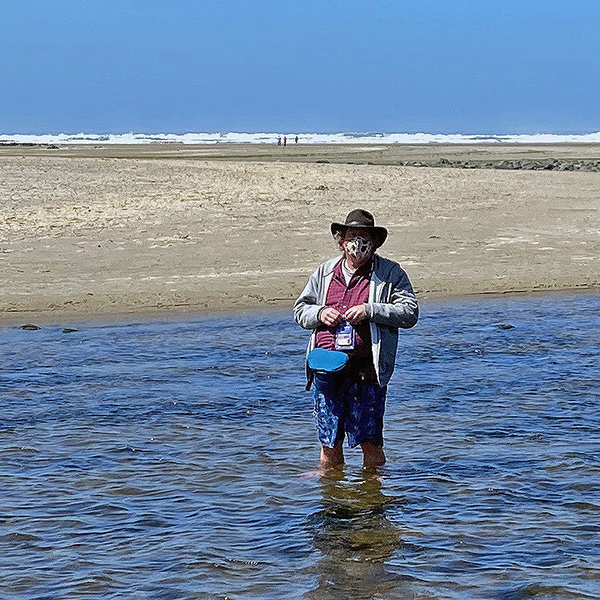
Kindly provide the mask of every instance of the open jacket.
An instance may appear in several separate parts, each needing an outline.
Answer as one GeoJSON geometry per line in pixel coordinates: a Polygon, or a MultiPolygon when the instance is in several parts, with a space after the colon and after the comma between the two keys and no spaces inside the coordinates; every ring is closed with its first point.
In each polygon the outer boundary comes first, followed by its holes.
{"type": "MultiPolygon", "coordinates": [[[[368,301],[365,305],[366,315],[370,322],[373,361],[379,384],[383,386],[387,384],[394,370],[398,338],[398,328],[412,328],[418,321],[418,303],[407,275],[398,263],[374,254],[368,301]]],[[[319,311],[326,306],[325,302],[335,267],[344,256],[331,259],[321,264],[310,277],[306,286],[294,305],[294,319],[302,328],[312,330],[308,345],[307,354],[315,347],[316,330],[321,324],[318,318],[319,311]]],[[[312,376],[307,366],[308,389],[311,384],[312,376]]]]}

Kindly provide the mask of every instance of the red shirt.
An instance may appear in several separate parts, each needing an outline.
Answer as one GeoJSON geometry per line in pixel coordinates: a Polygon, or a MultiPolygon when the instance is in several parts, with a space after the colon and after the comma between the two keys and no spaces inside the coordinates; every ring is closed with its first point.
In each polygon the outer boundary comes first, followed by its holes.
{"type": "MultiPolygon", "coordinates": [[[[369,302],[368,301],[371,277],[372,261],[369,261],[354,272],[347,285],[342,269],[343,258],[338,263],[334,269],[333,276],[327,294],[325,305],[337,309],[342,315],[351,307],[369,302]]],[[[361,365],[367,367],[373,364],[371,342],[370,325],[368,319],[365,319],[355,326],[355,349],[350,352],[351,357],[356,358],[361,365]]],[[[328,327],[323,324],[317,328],[316,337],[316,347],[335,351],[335,327],[328,327]]]]}

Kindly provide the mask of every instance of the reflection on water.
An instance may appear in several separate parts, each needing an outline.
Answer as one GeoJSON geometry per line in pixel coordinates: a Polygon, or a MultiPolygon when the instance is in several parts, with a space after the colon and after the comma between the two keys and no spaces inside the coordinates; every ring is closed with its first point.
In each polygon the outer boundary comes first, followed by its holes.
{"type": "Polygon", "coordinates": [[[360,599],[383,597],[394,590],[398,591],[399,578],[386,568],[386,563],[401,545],[401,530],[388,516],[388,511],[399,505],[400,500],[382,492],[381,478],[375,473],[365,470],[356,478],[346,477],[342,471],[335,470],[329,472],[321,478],[322,491],[321,508],[308,518],[308,528],[312,535],[313,545],[321,554],[316,566],[318,587],[306,593],[304,597],[309,600],[360,599]]]}
{"type": "Polygon", "coordinates": [[[384,432],[388,462],[377,477],[363,471],[360,450],[346,452],[348,463],[337,476],[306,477],[317,466],[318,445],[312,421],[312,401],[302,381],[306,333],[294,325],[289,314],[116,324],[78,323],[65,335],[63,324],[34,331],[0,328],[0,598],[25,600],[100,599],[221,600],[376,599],[463,600],[599,600],[600,589],[600,296],[588,295],[496,299],[424,304],[420,326],[402,334],[396,374],[389,389],[384,432]]]}

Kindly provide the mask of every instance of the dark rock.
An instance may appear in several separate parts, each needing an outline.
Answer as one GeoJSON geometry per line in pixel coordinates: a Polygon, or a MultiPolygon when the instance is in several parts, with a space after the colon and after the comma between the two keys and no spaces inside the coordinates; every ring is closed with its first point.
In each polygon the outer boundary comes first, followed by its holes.
{"type": "Polygon", "coordinates": [[[22,330],[28,330],[30,331],[42,329],[38,326],[33,324],[25,324],[19,327],[22,330]]]}
{"type": "Polygon", "coordinates": [[[498,169],[513,169],[514,167],[512,162],[510,161],[503,161],[495,166],[498,169]]]}
{"type": "Polygon", "coordinates": [[[508,330],[514,328],[514,325],[506,323],[503,323],[496,325],[497,328],[503,330],[508,330]]]}
{"type": "Polygon", "coordinates": [[[320,191],[327,191],[329,190],[328,186],[324,185],[320,185],[316,187],[315,190],[320,191]]]}
{"type": "Polygon", "coordinates": [[[557,170],[562,171],[570,171],[574,170],[574,166],[573,164],[566,161],[561,161],[558,166],[557,170]]]}

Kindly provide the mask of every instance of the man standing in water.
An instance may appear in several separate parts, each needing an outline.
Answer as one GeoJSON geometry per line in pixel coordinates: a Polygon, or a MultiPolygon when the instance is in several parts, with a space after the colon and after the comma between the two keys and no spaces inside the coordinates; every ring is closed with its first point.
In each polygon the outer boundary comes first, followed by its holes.
{"type": "Polygon", "coordinates": [[[308,389],[314,382],[315,416],[321,447],[320,461],[323,466],[332,467],[344,463],[342,444],[346,435],[350,447],[361,446],[365,467],[385,464],[383,445],[383,421],[387,384],[394,370],[399,328],[412,328],[418,320],[418,304],[408,277],[398,264],[375,253],[387,238],[387,229],[375,226],[373,214],[361,209],[350,211],[344,223],[331,223],[331,231],[343,254],[321,264],[309,279],[308,283],[294,305],[294,317],[297,324],[312,331],[309,342],[308,389]],[[334,373],[327,366],[311,365],[311,353],[315,348],[330,351],[317,353],[328,364],[341,358],[345,365],[334,373]]]}

